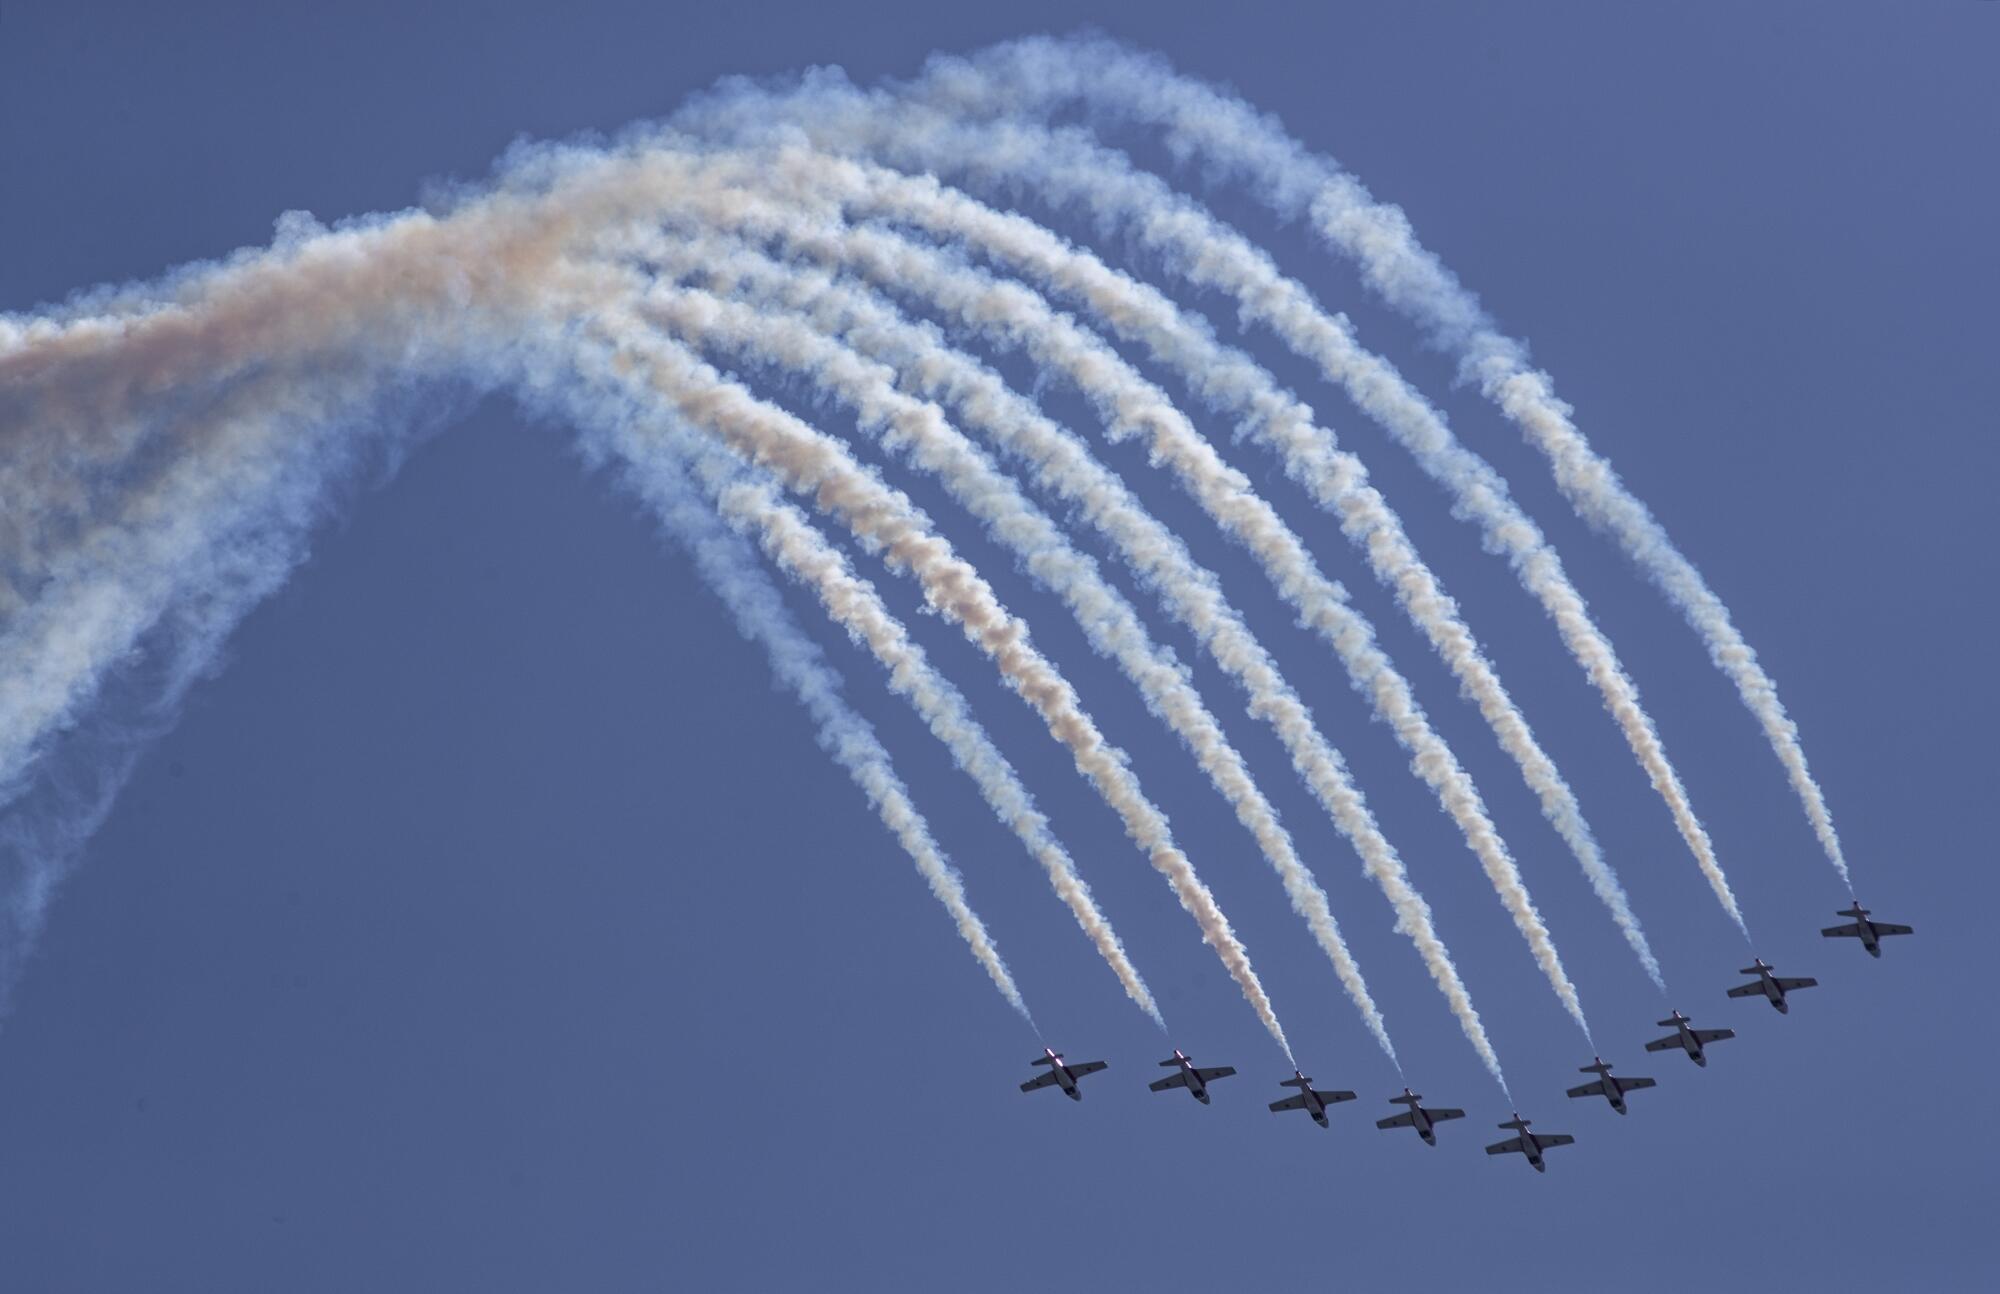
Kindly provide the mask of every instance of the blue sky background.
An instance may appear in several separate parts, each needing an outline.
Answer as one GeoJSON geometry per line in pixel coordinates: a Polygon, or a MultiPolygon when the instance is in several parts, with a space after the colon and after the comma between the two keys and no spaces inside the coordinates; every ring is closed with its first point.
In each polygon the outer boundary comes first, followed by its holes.
{"type": "MultiPolygon", "coordinates": [[[[687,567],[608,481],[579,471],[567,434],[486,400],[315,540],[313,560],[240,630],[227,665],[146,759],[61,900],[0,1037],[0,1286],[24,1290],[1021,1288],[1686,1288],[1692,1263],[1718,1288],[1984,1288],[1994,1279],[1993,910],[1996,336],[1994,4],[1599,6],[1151,6],[1096,11],[1093,21],[1238,88],[1389,197],[1552,372],[1589,433],[1720,590],[1779,681],[1842,828],[1864,902],[1921,930],[1876,962],[1816,934],[1845,900],[1756,728],[1678,617],[1562,504],[1537,457],[1331,259],[1237,203],[1222,203],[1437,398],[1545,525],[1642,688],[1771,962],[1822,981],[1787,1017],[1721,995],[1748,956],[1542,615],[1386,437],[1260,338],[1252,343],[1367,459],[1573,783],[1665,961],[1672,1001],[1653,992],[1481,724],[1331,527],[1261,458],[1230,448],[1366,609],[1485,793],[1568,960],[1608,1060],[1662,1081],[1626,1118],[1561,1094],[1588,1056],[1487,887],[1388,737],[1253,572],[1131,453],[1111,457],[1223,577],[1348,758],[1435,909],[1531,1119],[1580,1138],[1542,1177],[1478,1151],[1507,1112],[1350,853],[1206,662],[1196,674],[1328,888],[1420,1091],[1471,1111],[1433,1150],[1370,1126],[1398,1082],[1224,805],[1069,624],[925,484],[899,475],[1029,620],[1133,763],[1244,936],[1310,1073],[1363,1094],[1327,1131],[1264,1112],[1287,1068],[1173,901],[1019,704],[934,620],[916,624],[1039,794],[1165,1006],[1171,1040],[1131,1009],[1015,845],[846,642],[826,639],[952,854],[1054,1046],[1112,1062],[1081,1105],[1014,1091],[1039,1043],[989,988],[925,889],[687,567]],[[1705,1070],[1639,1049],[1670,1005],[1738,1032],[1705,1070]],[[1143,1090],[1171,1045],[1240,1069],[1208,1109],[1143,1090]]],[[[914,71],[925,53],[1078,24],[1079,6],[1020,2],[974,15],[935,5],[230,6],[7,5],[0,24],[0,309],[261,242],[289,207],[329,218],[407,205],[434,176],[479,176],[505,144],[659,116],[718,76],[837,61],[860,79],[914,71]]]]}

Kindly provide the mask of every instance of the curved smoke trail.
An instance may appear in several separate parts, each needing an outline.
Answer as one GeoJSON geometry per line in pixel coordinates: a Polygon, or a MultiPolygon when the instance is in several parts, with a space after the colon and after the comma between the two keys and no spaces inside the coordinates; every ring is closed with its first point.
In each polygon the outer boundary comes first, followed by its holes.
{"type": "Polygon", "coordinates": [[[1552,387],[1413,237],[1401,215],[1245,107],[1119,46],[1027,41],[932,66],[921,78],[871,97],[824,76],[764,99],[782,105],[754,154],[687,146],[688,129],[737,148],[751,137],[728,119],[757,96],[738,88],[611,146],[517,148],[490,182],[438,205],[331,228],[288,214],[273,245],[0,322],[0,862],[16,937],[0,961],[0,986],[16,970],[66,864],[105,808],[131,753],[214,664],[229,629],[298,562],[312,528],[369,463],[394,458],[423,402],[469,379],[568,411],[662,517],[817,721],[820,735],[933,886],[996,986],[1020,1006],[1005,966],[873,734],[839,697],[837,677],[782,611],[756,555],[811,589],[832,619],[870,650],[1024,843],[1137,1004],[1152,999],[1012,770],[864,581],[782,488],[918,585],[1030,705],[1197,922],[1273,1038],[1290,1049],[1240,940],[1136,779],[1024,626],[911,503],[829,438],[712,368],[698,351],[722,350],[763,371],[801,374],[949,488],[1076,611],[1094,646],[1122,664],[1251,828],[1385,1047],[1386,1034],[1320,893],[1260,789],[1183,673],[1094,566],[945,415],[944,408],[1111,541],[1122,561],[1227,671],[1358,852],[1496,1078],[1499,1066],[1423,904],[1334,750],[1213,579],[1088,451],[954,343],[963,337],[1019,352],[1087,397],[1112,438],[1139,438],[1333,649],[1465,837],[1578,1023],[1577,995],[1476,790],[1360,617],[1291,529],[1172,403],[1091,328],[1142,349],[1279,458],[1353,539],[1484,715],[1649,971],[1650,951],[1568,788],[1360,465],[1268,372],[1155,290],[1036,225],[907,171],[952,173],[1075,209],[1309,358],[1443,482],[1543,604],[1600,691],[1726,908],[1735,901],[1635,690],[1542,536],[1427,401],[1247,240],[1063,119],[1154,129],[1173,151],[1312,226],[1429,332],[1551,459],[1564,492],[1672,595],[1763,724],[1835,865],[1846,873],[1830,818],[1775,691],[1712,592],[1584,441],[1552,387]],[[664,272],[628,251],[662,234],[732,246],[731,261],[664,272]],[[124,731],[93,719],[124,670],[151,703],[124,731]],[[58,796],[75,760],[59,737],[100,731],[82,789],[58,796]],[[913,298],[944,327],[909,320],[894,302],[913,298]]]}
{"type": "Polygon", "coordinates": [[[1558,484],[1586,520],[1607,531],[1676,605],[1765,732],[1829,860],[1847,884],[1850,875],[1823,793],[1811,775],[1795,725],[1723,602],[1576,428],[1547,375],[1529,367],[1525,345],[1500,333],[1472,293],[1420,242],[1402,209],[1376,200],[1366,187],[1328,158],[1312,154],[1274,122],[1239,99],[1176,73],[1164,60],[1109,41],[1060,42],[1031,37],[965,60],[936,59],[920,83],[929,97],[986,115],[1043,114],[1078,105],[1100,120],[1148,124],[1162,129],[1168,149],[1215,177],[1238,180],[1282,217],[1307,219],[1319,236],[1357,265],[1371,289],[1422,325],[1433,344],[1458,356],[1462,372],[1509,416],[1550,461],[1558,484]]]}
{"type": "MultiPolygon", "coordinates": [[[[821,161],[821,190],[854,207],[946,233],[1080,301],[1119,335],[1146,345],[1155,358],[1175,368],[1208,403],[1241,418],[1240,433],[1276,448],[1291,475],[1344,520],[1344,528],[1449,666],[1511,757],[1655,984],[1665,990],[1660,969],[1614,870],[1603,857],[1576,799],[1381,497],[1367,486],[1366,469],[1248,357],[1218,345],[1205,327],[1185,323],[1171,302],[1019,216],[982,207],[923,178],[834,171],[821,161]]],[[[1269,267],[1267,258],[1122,156],[1076,135],[1013,121],[962,122],[931,115],[892,92],[864,93],[837,81],[819,77],[800,90],[776,94],[732,86],[675,118],[705,136],[808,139],[816,146],[883,155],[900,165],[967,174],[987,183],[1085,207],[1107,232],[1134,239],[1195,284],[1234,294],[1245,317],[1263,319],[1278,300],[1310,327],[1323,317],[1298,288],[1269,267]]],[[[1629,685],[1619,671],[1592,674],[1727,910],[1742,923],[1713,854],[1629,685]]],[[[1347,359],[1334,375],[1365,410],[1387,421],[1404,412],[1382,394],[1402,386],[1392,368],[1371,356],[1364,372],[1347,359]]],[[[1469,780],[1450,772],[1433,739],[1418,765],[1453,783],[1457,803],[1474,803],[1469,780]]],[[[1336,644],[1357,642],[1355,631],[1310,609],[1306,616],[1336,644]]],[[[1412,705],[1416,724],[1389,721],[1405,745],[1421,749],[1428,726],[1412,705]]],[[[1589,649],[1586,672],[1610,650],[1593,627],[1580,628],[1566,621],[1589,649]]],[[[1327,608],[1344,598],[1335,585],[1316,599],[1327,608]]],[[[1305,351],[1325,363],[1326,347],[1305,351]]],[[[1298,348],[1296,328],[1280,332],[1298,348]]]]}

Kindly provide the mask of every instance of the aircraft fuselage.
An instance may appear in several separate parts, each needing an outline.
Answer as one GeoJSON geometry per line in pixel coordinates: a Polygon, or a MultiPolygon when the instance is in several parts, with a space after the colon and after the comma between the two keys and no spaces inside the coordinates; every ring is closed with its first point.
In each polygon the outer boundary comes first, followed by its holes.
{"type": "Polygon", "coordinates": [[[1703,1045],[1696,1037],[1687,1023],[1683,1022],[1677,1025],[1678,1040],[1680,1045],[1692,1061],[1699,1066],[1705,1067],[1707,1062],[1703,1045]]]}

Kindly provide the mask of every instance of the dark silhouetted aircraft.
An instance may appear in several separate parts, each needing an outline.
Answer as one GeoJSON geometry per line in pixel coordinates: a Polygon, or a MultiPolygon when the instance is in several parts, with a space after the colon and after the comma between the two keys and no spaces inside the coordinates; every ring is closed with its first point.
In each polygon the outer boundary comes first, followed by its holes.
{"type": "Polygon", "coordinates": [[[1889,935],[1913,934],[1912,927],[1869,920],[1869,910],[1861,907],[1857,901],[1850,909],[1839,910],[1838,914],[1855,918],[1852,924],[1821,929],[1823,937],[1855,937],[1860,939],[1865,950],[1876,959],[1881,956],[1879,937],[1889,935]]]}
{"type": "Polygon", "coordinates": [[[1579,1072],[1595,1073],[1599,1075],[1599,1080],[1568,1089],[1568,1097],[1577,1098],[1599,1095],[1605,1096],[1614,1110],[1621,1115],[1629,1113],[1624,1097],[1626,1092],[1654,1087],[1657,1081],[1648,1077],[1618,1078],[1609,1074],[1612,1066],[1595,1057],[1595,1063],[1581,1068],[1579,1072]]]}
{"type": "Polygon", "coordinates": [[[1234,1067],[1196,1068],[1188,1056],[1176,1049],[1172,1058],[1159,1062],[1160,1066],[1177,1067],[1177,1073],[1149,1084],[1151,1091],[1160,1092],[1175,1087],[1185,1087],[1202,1104],[1210,1103],[1207,1083],[1236,1074],[1234,1067]]]}
{"type": "Polygon", "coordinates": [[[1325,1108],[1331,1104],[1357,1099],[1353,1091],[1319,1091],[1312,1088],[1312,1080],[1296,1069],[1294,1079],[1281,1080],[1281,1086],[1300,1088],[1299,1094],[1271,1103],[1269,1108],[1274,1112],[1304,1109],[1321,1128],[1330,1127],[1325,1108]]]}
{"type": "Polygon", "coordinates": [[[1546,1167],[1542,1152],[1547,1149],[1573,1144],[1575,1138],[1567,1134],[1535,1134],[1529,1131],[1531,1121],[1522,1119],[1516,1111],[1513,1119],[1500,1123],[1499,1128],[1515,1130],[1519,1134],[1513,1138],[1486,1146],[1486,1154],[1523,1153],[1529,1164],[1538,1172],[1546,1172],[1546,1167]]]}
{"type": "Polygon", "coordinates": [[[1738,973],[1756,975],[1757,979],[1751,983],[1727,989],[1727,997],[1739,998],[1761,995],[1780,1013],[1788,1013],[1787,994],[1791,991],[1817,986],[1817,980],[1812,978],[1783,978],[1772,975],[1772,967],[1757,958],[1752,968],[1744,968],[1738,973]]]}
{"type": "Polygon", "coordinates": [[[1402,1095],[1389,1098],[1392,1104],[1406,1105],[1410,1108],[1402,1113],[1377,1121],[1378,1129],[1413,1127],[1426,1144],[1436,1146],[1435,1123],[1465,1117],[1462,1109],[1427,1109],[1421,1106],[1421,1096],[1406,1087],[1402,1095]]]}
{"type": "Polygon", "coordinates": [[[1077,1084],[1078,1078],[1106,1069],[1106,1062],[1094,1061],[1070,1065],[1064,1063],[1062,1054],[1045,1047],[1043,1055],[1030,1063],[1037,1066],[1047,1065],[1051,1070],[1019,1085],[1022,1091],[1027,1092],[1050,1086],[1058,1086],[1071,1100],[1080,1101],[1082,1096],[1077,1084]]]}
{"type": "Polygon", "coordinates": [[[1677,1047],[1685,1050],[1690,1059],[1699,1066],[1706,1067],[1707,1061],[1704,1049],[1707,1044],[1735,1037],[1733,1029],[1699,1030],[1690,1028],[1690,1019],[1675,1009],[1669,1019],[1658,1022],[1662,1027],[1673,1027],[1677,1031],[1674,1035],[1645,1044],[1645,1049],[1650,1052],[1661,1051],[1677,1047]]]}

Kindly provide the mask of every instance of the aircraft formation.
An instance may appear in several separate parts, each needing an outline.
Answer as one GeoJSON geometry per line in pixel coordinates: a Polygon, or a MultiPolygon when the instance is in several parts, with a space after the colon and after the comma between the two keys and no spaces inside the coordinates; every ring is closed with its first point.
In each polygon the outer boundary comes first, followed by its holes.
{"type": "MultiPolygon", "coordinates": [[[[1426,1146],[1436,1146],[1438,1124],[1466,1117],[1464,1109],[1424,1106],[1422,1095],[1407,1087],[1388,1101],[1405,1109],[1376,1121],[1377,1129],[1413,1128],[1426,1146]]],[[[1532,1132],[1532,1122],[1517,1112],[1497,1126],[1516,1135],[1485,1147],[1487,1155],[1521,1154],[1536,1172],[1546,1172],[1545,1151],[1575,1143],[1571,1134],[1532,1132]]],[[[1736,1037],[1734,1029],[1696,1029],[1690,1018],[1677,1009],[1658,1025],[1674,1032],[1644,1044],[1648,1053],[1680,1049],[1696,1066],[1707,1067],[1707,1046],[1736,1037]]],[[[1627,1094],[1659,1085],[1653,1077],[1615,1077],[1611,1064],[1596,1056],[1578,1072],[1597,1075],[1596,1080],[1567,1089],[1569,1099],[1603,1096],[1618,1115],[1628,1115],[1627,1094]]],[[[1311,1077],[1296,1069],[1293,1076],[1279,1081],[1282,1087],[1299,1089],[1295,1094],[1268,1104],[1273,1113],[1305,1110],[1320,1128],[1330,1128],[1329,1106],[1358,1099],[1352,1090],[1317,1090],[1311,1077]]],[[[1728,998],[1762,997],[1779,1013],[1789,1013],[1788,993],[1817,986],[1816,979],[1777,977],[1769,964],[1755,957],[1753,966],[1739,972],[1757,978],[1726,990],[1728,998]]],[[[1148,1084],[1155,1093],[1183,1087],[1203,1105],[1211,1104],[1209,1084],[1236,1074],[1234,1067],[1198,1067],[1177,1047],[1171,1057],[1158,1063],[1176,1073],[1148,1084]]],[[[1019,1086],[1024,1093],[1055,1085],[1075,1102],[1083,1098],[1077,1079],[1107,1069],[1104,1060],[1072,1064],[1048,1047],[1032,1064],[1050,1069],[1019,1086]]],[[[1837,914],[1854,918],[1851,924],[1822,929],[1824,938],[1857,937],[1871,957],[1881,957],[1879,937],[1914,933],[1910,927],[1870,920],[1869,910],[1857,904],[1837,914]]]]}
{"type": "MultiPolygon", "coordinates": [[[[1437,346],[1546,460],[1577,518],[1604,534],[1674,604],[1755,719],[1848,896],[1851,872],[1792,719],[1720,597],[1573,422],[1574,410],[1393,206],[1248,103],[1110,40],[1034,38],[934,60],[916,77],[860,87],[831,71],[775,83],[733,81],[608,147],[582,140],[513,147],[486,185],[450,186],[450,200],[328,227],[288,212],[271,246],[0,318],[0,608],[0,906],[16,918],[0,940],[0,998],[18,977],[49,901],[137,755],[120,714],[96,715],[97,698],[171,718],[243,617],[297,567],[323,504],[362,462],[399,462],[415,427],[364,409],[380,393],[462,384],[577,432],[587,461],[614,467],[810,717],[817,743],[865,797],[996,992],[1033,1029],[1034,1014],[876,725],[846,698],[843,670],[789,604],[810,604],[913,712],[1088,939],[1132,1006],[1166,1028],[1151,990],[1013,763],[956,682],[873,584],[879,564],[976,652],[1136,848],[1294,1070],[1282,1107],[1326,1122],[1341,1094],[1312,1087],[1244,943],[1155,800],[1047,644],[971,559],[991,545],[1122,679],[1243,826],[1377,1045],[1397,1050],[1326,892],[1186,661],[1148,622],[1148,604],[1191,641],[1285,753],[1312,805],[1347,844],[1486,1071],[1507,1090],[1497,1051],[1418,886],[1338,748],[1216,572],[1124,476],[1126,465],[1041,402],[1044,384],[1090,411],[1105,446],[1144,444],[1144,461],[1245,558],[1354,688],[1444,814],[1590,1051],[1598,1050],[1576,986],[1473,776],[1309,537],[1335,529],[1481,719],[1648,977],[1666,992],[1657,957],[1578,800],[1370,467],[1260,355],[1210,327],[1214,304],[1404,450],[1551,622],[1729,920],[1750,940],[1748,924],[1636,684],[1545,533],[1421,387],[1200,191],[1221,185],[1356,269],[1365,288],[1437,346]],[[1305,496],[1318,523],[1297,526],[1206,434],[1211,418],[1305,496]],[[1171,175],[1122,150],[1133,132],[1178,161],[1171,175]],[[895,480],[908,472],[951,501],[936,517],[895,480]],[[1066,228],[1087,211],[1104,255],[1066,228]],[[965,549],[942,515],[984,537],[965,549]]],[[[1202,1068],[1177,1050],[1157,1083],[1207,1104],[1229,1068],[1202,1068]]],[[[1733,993],[1784,1011],[1811,979],[1782,979],[1760,959],[1733,993]]],[[[1676,1011],[1651,1050],[1681,1049],[1698,1067],[1729,1030],[1701,1030],[1676,1011]]],[[[1889,926],[1855,903],[1829,931],[1877,955],[1889,926]]],[[[1047,1050],[1035,1081],[1077,1099],[1090,1072],[1047,1050]]],[[[1515,1115],[1500,1149],[1537,1163],[1556,1141],[1515,1115]]],[[[1443,1114],[1406,1091],[1392,1120],[1431,1143],[1443,1114]]],[[[1629,1089],[1598,1059],[1590,1088],[1621,1106],[1629,1089]]]]}

